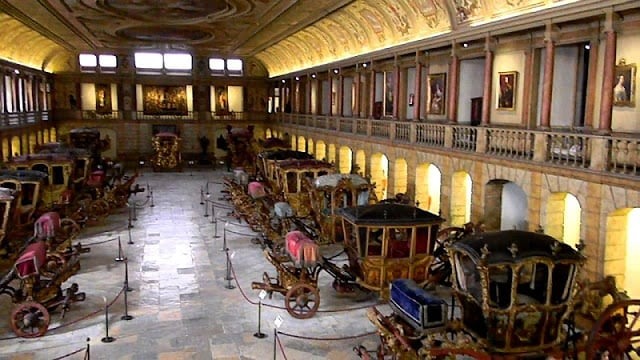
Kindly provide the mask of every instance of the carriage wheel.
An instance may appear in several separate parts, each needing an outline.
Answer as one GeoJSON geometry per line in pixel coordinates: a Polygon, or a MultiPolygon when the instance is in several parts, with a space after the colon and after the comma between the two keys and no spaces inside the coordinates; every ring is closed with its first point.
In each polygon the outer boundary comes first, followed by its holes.
{"type": "Polygon", "coordinates": [[[50,316],[49,312],[42,304],[31,301],[30,301],[19,304],[16,308],[14,308],[11,314],[11,326],[14,332],[19,336],[25,338],[31,338],[43,336],[47,332],[50,321],[50,316]]]}
{"type": "Polygon", "coordinates": [[[315,287],[306,283],[300,283],[295,285],[290,289],[287,292],[285,296],[285,306],[290,315],[299,319],[305,319],[313,317],[319,307],[319,290],[315,287]]]}
{"type": "Polygon", "coordinates": [[[105,200],[99,199],[94,201],[90,204],[89,210],[92,215],[97,218],[101,218],[106,216],[110,213],[110,209],[109,205],[105,200]]]}
{"type": "Polygon", "coordinates": [[[586,347],[588,360],[603,359],[630,359],[640,355],[640,300],[636,299],[632,300],[622,301],[609,305],[593,327],[586,347]]]}
{"type": "Polygon", "coordinates": [[[66,263],[66,259],[61,254],[53,252],[48,252],[46,255],[46,260],[42,267],[39,270],[41,275],[50,279],[53,279],[59,272],[66,263]]]}

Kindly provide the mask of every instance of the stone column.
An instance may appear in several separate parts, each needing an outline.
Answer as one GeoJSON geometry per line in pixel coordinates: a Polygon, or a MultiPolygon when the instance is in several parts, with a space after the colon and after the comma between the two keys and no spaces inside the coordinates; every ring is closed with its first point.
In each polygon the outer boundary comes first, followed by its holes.
{"type": "Polygon", "coordinates": [[[422,75],[423,67],[420,57],[420,51],[416,51],[416,60],[415,58],[416,69],[414,83],[414,92],[413,99],[409,100],[413,102],[413,121],[418,122],[420,121],[422,103],[421,84],[422,75]]]}
{"type": "Polygon", "coordinates": [[[483,96],[481,125],[486,126],[490,125],[490,116],[492,97],[491,95],[492,91],[493,65],[493,53],[492,49],[491,38],[487,37],[485,40],[485,55],[484,78],[483,96]]]}
{"type": "Polygon", "coordinates": [[[595,95],[598,63],[599,43],[599,38],[596,36],[590,40],[588,52],[590,52],[589,57],[588,71],[586,97],[584,115],[584,127],[590,129],[594,128],[594,109],[596,100],[595,95]]]}
{"type": "Polygon", "coordinates": [[[604,58],[601,96],[600,119],[598,131],[602,133],[611,133],[611,128],[613,101],[613,89],[615,81],[615,64],[617,40],[617,35],[613,25],[614,15],[610,10],[606,15],[606,21],[604,25],[605,43],[605,51],[604,58]]]}
{"type": "Polygon", "coordinates": [[[360,82],[360,73],[358,69],[356,69],[356,73],[353,77],[354,95],[355,99],[353,99],[354,103],[354,107],[352,115],[352,117],[356,117],[356,118],[360,117],[360,93],[361,89],[360,82]]]}
{"type": "Polygon", "coordinates": [[[375,108],[375,99],[376,77],[376,73],[372,63],[370,77],[369,92],[370,96],[369,103],[369,118],[373,118],[373,116],[375,108]]]}
{"type": "Polygon", "coordinates": [[[456,44],[452,43],[452,49],[451,60],[449,68],[448,95],[448,118],[449,122],[453,123],[457,123],[457,109],[458,99],[459,83],[458,79],[459,71],[459,63],[460,61],[456,53],[456,44]]]}
{"type": "Polygon", "coordinates": [[[311,108],[312,100],[312,90],[311,92],[312,83],[311,74],[307,74],[305,81],[306,92],[305,95],[305,109],[304,113],[308,114],[312,114],[312,106],[311,108]]]}
{"type": "Polygon", "coordinates": [[[344,96],[343,91],[344,93],[344,76],[342,75],[342,71],[340,71],[340,73],[338,77],[337,102],[337,113],[336,115],[341,117],[343,116],[344,96]]]}
{"type": "Polygon", "coordinates": [[[337,93],[336,95],[336,99],[334,99],[333,95],[333,91],[334,79],[331,68],[327,71],[328,76],[329,96],[329,100],[328,98],[329,103],[328,112],[328,116],[333,116],[333,111],[334,101],[337,102],[337,93]]]}
{"type": "Polygon", "coordinates": [[[540,126],[542,129],[546,129],[550,128],[551,114],[552,95],[554,72],[555,46],[551,26],[553,25],[547,24],[547,28],[545,34],[545,65],[543,77],[542,102],[541,109],[541,117],[540,126]]]}
{"type": "Polygon", "coordinates": [[[399,111],[400,85],[401,81],[400,80],[400,67],[397,61],[397,57],[396,55],[393,71],[394,82],[393,87],[393,107],[392,118],[396,121],[399,117],[399,111]]]}

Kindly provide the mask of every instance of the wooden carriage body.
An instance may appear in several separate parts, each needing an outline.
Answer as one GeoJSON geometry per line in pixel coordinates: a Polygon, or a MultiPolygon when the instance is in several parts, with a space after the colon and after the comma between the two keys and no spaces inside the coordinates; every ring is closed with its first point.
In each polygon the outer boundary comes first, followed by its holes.
{"type": "Polygon", "coordinates": [[[59,202],[66,202],[63,195],[67,190],[71,189],[73,172],[76,165],[74,157],[66,153],[51,153],[47,154],[33,154],[14,157],[12,161],[7,164],[10,169],[17,170],[33,170],[42,172],[48,175],[43,181],[42,194],[41,198],[46,207],[50,207],[59,202]]]}
{"type": "Polygon", "coordinates": [[[277,194],[282,193],[285,201],[289,203],[296,213],[297,217],[308,217],[311,213],[311,203],[309,189],[309,181],[323,175],[331,174],[335,172],[335,167],[330,163],[324,161],[313,159],[297,160],[299,159],[290,159],[277,162],[275,169],[275,175],[277,187],[273,192],[277,194]]]}
{"type": "Polygon", "coordinates": [[[320,242],[325,243],[341,242],[344,240],[342,228],[342,222],[340,216],[336,213],[339,209],[348,207],[368,205],[376,202],[374,188],[376,187],[368,179],[356,174],[329,174],[317,177],[311,181],[309,186],[312,215],[319,227],[320,242]]]}
{"type": "Polygon", "coordinates": [[[307,160],[314,159],[312,155],[305,152],[285,149],[278,149],[276,150],[268,150],[260,152],[257,156],[257,164],[258,170],[262,177],[264,177],[273,190],[278,187],[276,175],[277,162],[294,159],[309,159],[307,160]]]}
{"type": "Polygon", "coordinates": [[[403,278],[412,279],[422,286],[428,279],[428,271],[433,259],[432,255],[439,229],[444,219],[436,215],[413,206],[401,204],[376,204],[339,209],[337,214],[341,215],[345,249],[349,257],[350,269],[356,276],[358,284],[365,288],[379,293],[383,299],[388,297],[389,285],[394,279],[403,278]]]}
{"type": "Polygon", "coordinates": [[[154,153],[151,159],[151,163],[154,171],[182,171],[181,139],[177,134],[166,132],[162,132],[155,134],[152,138],[152,148],[154,149],[154,153]]]}
{"type": "Polygon", "coordinates": [[[453,294],[461,306],[462,324],[464,330],[473,336],[481,347],[489,353],[520,354],[535,354],[548,351],[559,346],[564,337],[566,329],[564,321],[572,313],[578,272],[585,260],[578,251],[545,234],[513,230],[471,235],[450,245],[448,251],[453,267],[453,294]]]}
{"type": "Polygon", "coordinates": [[[89,150],[83,148],[69,147],[62,143],[54,142],[50,143],[40,144],[36,149],[36,154],[55,154],[58,156],[65,156],[74,160],[73,168],[71,174],[71,186],[76,190],[80,190],[90,176],[94,161],[89,150]]]}
{"type": "Polygon", "coordinates": [[[15,201],[13,221],[18,225],[30,223],[39,202],[44,182],[49,175],[43,172],[32,170],[14,170],[4,169],[0,171],[0,188],[6,188],[14,190],[15,201]]]}
{"type": "Polygon", "coordinates": [[[9,220],[11,216],[14,200],[15,200],[14,195],[15,191],[7,188],[0,188],[0,213],[1,219],[0,226],[0,244],[3,244],[4,238],[6,237],[8,226],[9,220]]]}

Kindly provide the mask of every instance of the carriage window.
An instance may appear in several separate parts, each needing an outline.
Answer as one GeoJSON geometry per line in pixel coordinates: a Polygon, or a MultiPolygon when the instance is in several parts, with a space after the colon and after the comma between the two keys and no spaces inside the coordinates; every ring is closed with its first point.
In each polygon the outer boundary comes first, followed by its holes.
{"type": "Polygon", "coordinates": [[[388,233],[389,237],[387,244],[387,253],[389,257],[394,258],[405,258],[410,256],[410,248],[411,234],[410,229],[405,229],[402,228],[398,229],[389,229],[388,233]]]}
{"type": "Polygon", "coordinates": [[[61,185],[65,184],[64,171],[64,167],[62,166],[53,166],[52,169],[52,184],[57,185],[61,185]]]}
{"type": "Polygon", "coordinates": [[[521,266],[518,272],[517,299],[518,305],[527,304],[534,302],[542,303],[546,303],[547,288],[549,271],[547,265],[542,263],[528,263],[521,266]]]}
{"type": "Polygon", "coordinates": [[[574,264],[561,264],[555,264],[553,268],[552,278],[551,299],[551,304],[555,305],[563,303],[567,301],[574,285],[576,269],[574,264]]]}
{"type": "Polygon", "coordinates": [[[287,188],[284,190],[288,193],[296,193],[298,189],[297,188],[297,173],[293,172],[287,172],[286,174],[287,188]]]}
{"type": "Polygon", "coordinates": [[[36,186],[35,184],[25,183],[26,184],[22,184],[22,205],[28,205],[33,204],[33,198],[36,191],[36,186]]]}
{"type": "MultiPolygon", "coordinates": [[[[32,166],[32,170],[34,170],[42,172],[46,174],[49,174],[49,169],[47,165],[45,164],[36,164],[32,166]]],[[[47,185],[49,184],[49,177],[46,177],[44,180],[44,184],[47,185]]]]}
{"type": "Polygon", "coordinates": [[[328,173],[328,171],[319,171],[317,175],[318,177],[320,176],[327,175],[328,173]]]}
{"type": "Polygon", "coordinates": [[[430,244],[429,231],[431,227],[420,227],[416,229],[416,243],[415,254],[427,254],[432,252],[430,244]]]}
{"type": "Polygon", "coordinates": [[[80,179],[85,177],[85,171],[86,161],[81,159],[77,159],[79,160],[76,160],[75,168],[75,172],[74,179],[80,179]]]}
{"type": "Polygon", "coordinates": [[[369,228],[367,246],[367,251],[366,255],[371,256],[382,256],[383,228],[369,228]]]}
{"type": "Polygon", "coordinates": [[[502,265],[504,266],[495,266],[489,268],[489,304],[492,306],[496,306],[503,309],[508,308],[511,304],[512,269],[510,267],[502,265]]]}
{"type": "Polygon", "coordinates": [[[0,184],[0,187],[6,188],[14,190],[17,190],[17,184],[12,182],[4,182],[0,184]]]}
{"type": "Polygon", "coordinates": [[[358,193],[357,200],[357,205],[359,206],[368,204],[369,196],[369,192],[370,191],[366,190],[358,193]]]}
{"type": "Polygon", "coordinates": [[[460,289],[464,292],[464,291],[468,292],[480,301],[481,297],[480,285],[480,276],[473,260],[467,255],[463,253],[457,253],[455,257],[456,278],[460,289]]]}

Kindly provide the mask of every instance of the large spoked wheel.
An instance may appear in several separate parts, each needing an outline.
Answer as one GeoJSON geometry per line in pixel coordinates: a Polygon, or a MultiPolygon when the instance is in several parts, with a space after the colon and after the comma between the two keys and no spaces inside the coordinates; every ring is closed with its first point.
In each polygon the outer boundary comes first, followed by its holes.
{"type": "Polygon", "coordinates": [[[450,286],[451,284],[451,278],[452,268],[446,248],[452,243],[463,236],[465,233],[465,229],[460,227],[449,227],[439,231],[433,251],[434,259],[429,268],[429,283],[450,286]]]}
{"type": "Polygon", "coordinates": [[[11,326],[16,335],[25,338],[33,338],[42,336],[47,332],[50,322],[50,315],[48,310],[44,306],[39,303],[30,301],[19,304],[12,312],[11,315],[11,326]]]}
{"type": "Polygon", "coordinates": [[[51,279],[55,278],[65,265],[67,261],[66,261],[65,257],[58,253],[54,252],[50,252],[46,254],[46,261],[40,269],[40,275],[45,277],[51,279]]]}
{"type": "Polygon", "coordinates": [[[617,360],[637,358],[640,354],[640,300],[634,299],[635,300],[620,301],[609,306],[602,314],[592,329],[587,346],[587,360],[593,360],[608,359],[617,360]]]}
{"type": "Polygon", "coordinates": [[[319,290],[315,287],[305,283],[300,283],[293,286],[285,295],[285,306],[290,315],[299,319],[305,319],[313,317],[319,308],[320,297],[319,299],[319,290]]]}

